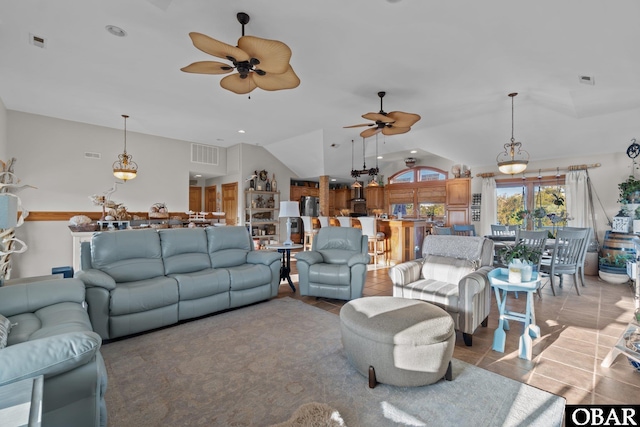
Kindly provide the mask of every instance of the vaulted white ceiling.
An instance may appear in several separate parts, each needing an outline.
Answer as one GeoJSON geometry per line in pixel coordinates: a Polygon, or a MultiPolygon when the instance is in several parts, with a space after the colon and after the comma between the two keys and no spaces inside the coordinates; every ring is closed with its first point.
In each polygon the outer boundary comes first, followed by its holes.
{"type": "MultiPolygon", "coordinates": [[[[55,0],[0,0],[0,97],[9,109],[121,129],[123,113],[131,116],[126,125],[132,131],[226,147],[242,142],[263,145],[304,178],[323,174],[346,178],[351,167],[351,139],[360,147],[359,128],[344,130],[344,126],[368,122],[359,116],[380,110],[377,92],[386,91],[384,110],[417,113],[423,117],[409,133],[387,137],[378,147],[386,159],[407,157],[409,149],[419,149],[418,158],[431,154],[475,166],[491,165],[511,134],[511,92],[519,92],[515,100],[515,137],[536,160],[625,150],[632,138],[639,137],[640,99],[640,2],[633,0],[541,0],[533,2],[506,0],[461,0],[439,1],[399,0],[238,0],[234,1],[190,0],[55,0]],[[290,62],[302,82],[297,89],[269,92],[255,89],[250,96],[234,94],[219,87],[220,76],[183,73],[180,68],[199,60],[217,60],[193,47],[188,32],[197,31],[234,45],[242,32],[235,15],[242,10],[251,16],[245,34],[283,41],[294,52],[290,62]],[[127,31],[127,37],[114,37],[104,29],[113,24],[127,31]],[[46,39],[44,50],[29,44],[30,34],[46,39]],[[595,85],[585,85],[578,80],[581,75],[594,77],[595,85]]],[[[367,140],[367,163],[373,162],[374,138],[367,140]]],[[[360,168],[361,156],[356,156],[356,168],[360,168]]]]}

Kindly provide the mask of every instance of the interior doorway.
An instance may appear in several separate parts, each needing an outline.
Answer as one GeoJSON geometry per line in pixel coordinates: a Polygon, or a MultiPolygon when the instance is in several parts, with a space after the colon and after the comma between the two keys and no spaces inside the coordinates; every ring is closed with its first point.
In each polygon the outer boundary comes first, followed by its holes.
{"type": "Polygon", "coordinates": [[[205,187],[205,212],[217,212],[218,207],[217,204],[217,185],[205,187]]]}
{"type": "Polygon", "coordinates": [[[202,187],[194,186],[189,186],[189,210],[195,212],[202,212],[202,187]]]}
{"type": "Polygon", "coordinates": [[[222,184],[222,209],[225,215],[226,224],[232,226],[237,225],[238,205],[238,182],[233,182],[235,183],[222,184]]]}

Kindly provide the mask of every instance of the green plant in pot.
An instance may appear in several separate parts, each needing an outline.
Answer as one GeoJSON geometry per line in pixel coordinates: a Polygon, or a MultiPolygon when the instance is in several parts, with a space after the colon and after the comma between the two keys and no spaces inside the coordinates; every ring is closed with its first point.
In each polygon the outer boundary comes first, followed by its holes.
{"type": "Polygon", "coordinates": [[[498,258],[503,264],[507,265],[517,259],[523,262],[525,262],[531,265],[537,265],[542,254],[540,250],[534,249],[521,242],[520,242],[512,246],[505,246],[497,251],[498,258]]]}
{"type": "Polygon", "coordinates": [[[619,196],[618,203],[640,203],[640,180],[637,180],[632,174],[626,180],[618,184],[619,196]]]}

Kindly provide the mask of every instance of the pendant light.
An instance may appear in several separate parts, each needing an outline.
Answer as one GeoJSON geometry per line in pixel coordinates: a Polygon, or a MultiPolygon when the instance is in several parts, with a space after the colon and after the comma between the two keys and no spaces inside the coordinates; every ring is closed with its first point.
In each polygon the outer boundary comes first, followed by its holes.
{"type": "Polygon", "coordinates": [[[512,105],[512,133],[510,143],[504,144],[504,151],[498,154],[496,159],[498,166],[500,172],[512,175],[521,173],[526,169],[529,158],[529,153],[522,149],[522,142],[516,142],[514,138],[514,98],[518,93],[511,93],[507,95],[511,97],[512,105]]]}
{"type": "Polygon", "coordinates": [[[124,119],[124,152],[118,156],[118,160],[113,163],[113,173],[115,177],[124,181],[130,180],[135,178],[137,174],[138,165],[132,161],[132,155],[127,154],[126,147],[126,121],[129,116],[127,115],[121,115],[124,119]]]}
{"type": "MultiPolygon", "coordinates": [[[[355,170],[353,165],[354,151],[354,142],[352,139],[352,165],[351,176],[356,180],[351,186],[351,188],[360,188],[363,186],[358,179],[361,175],[367,175],[373,178],[372,180],[378,175],[379,171],[378,164],[376,159],[376,167],[374,168],[367,169],[366,165],[365,154],[365,137],[362,141],[363,155],[363,169],[359,170],[355,170]]],[[[376,156],[377,158],[377,139],[376,141],[376,156]]]]}

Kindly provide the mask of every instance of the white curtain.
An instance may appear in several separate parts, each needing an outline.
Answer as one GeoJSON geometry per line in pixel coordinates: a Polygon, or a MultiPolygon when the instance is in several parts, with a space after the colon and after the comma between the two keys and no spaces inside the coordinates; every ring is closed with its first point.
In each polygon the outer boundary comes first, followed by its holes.
{"type": "Polygon", "coordinates": [[[491,224],[496,224],[497,220],[496,182],[493,177],[483,178],[481,197],[480,220],[480,233],[477,234],[481,236],[491,234],[491,224]]]}
{"type": "Polygon", "coordinates": [[[587,172],[583,170],[567,172],[565,184],[567,214],[571,218],[568,222],[568,225],[574,227],[593,227],[591,216],[591,212],[589,196],[589,189],[587,172]]]}

